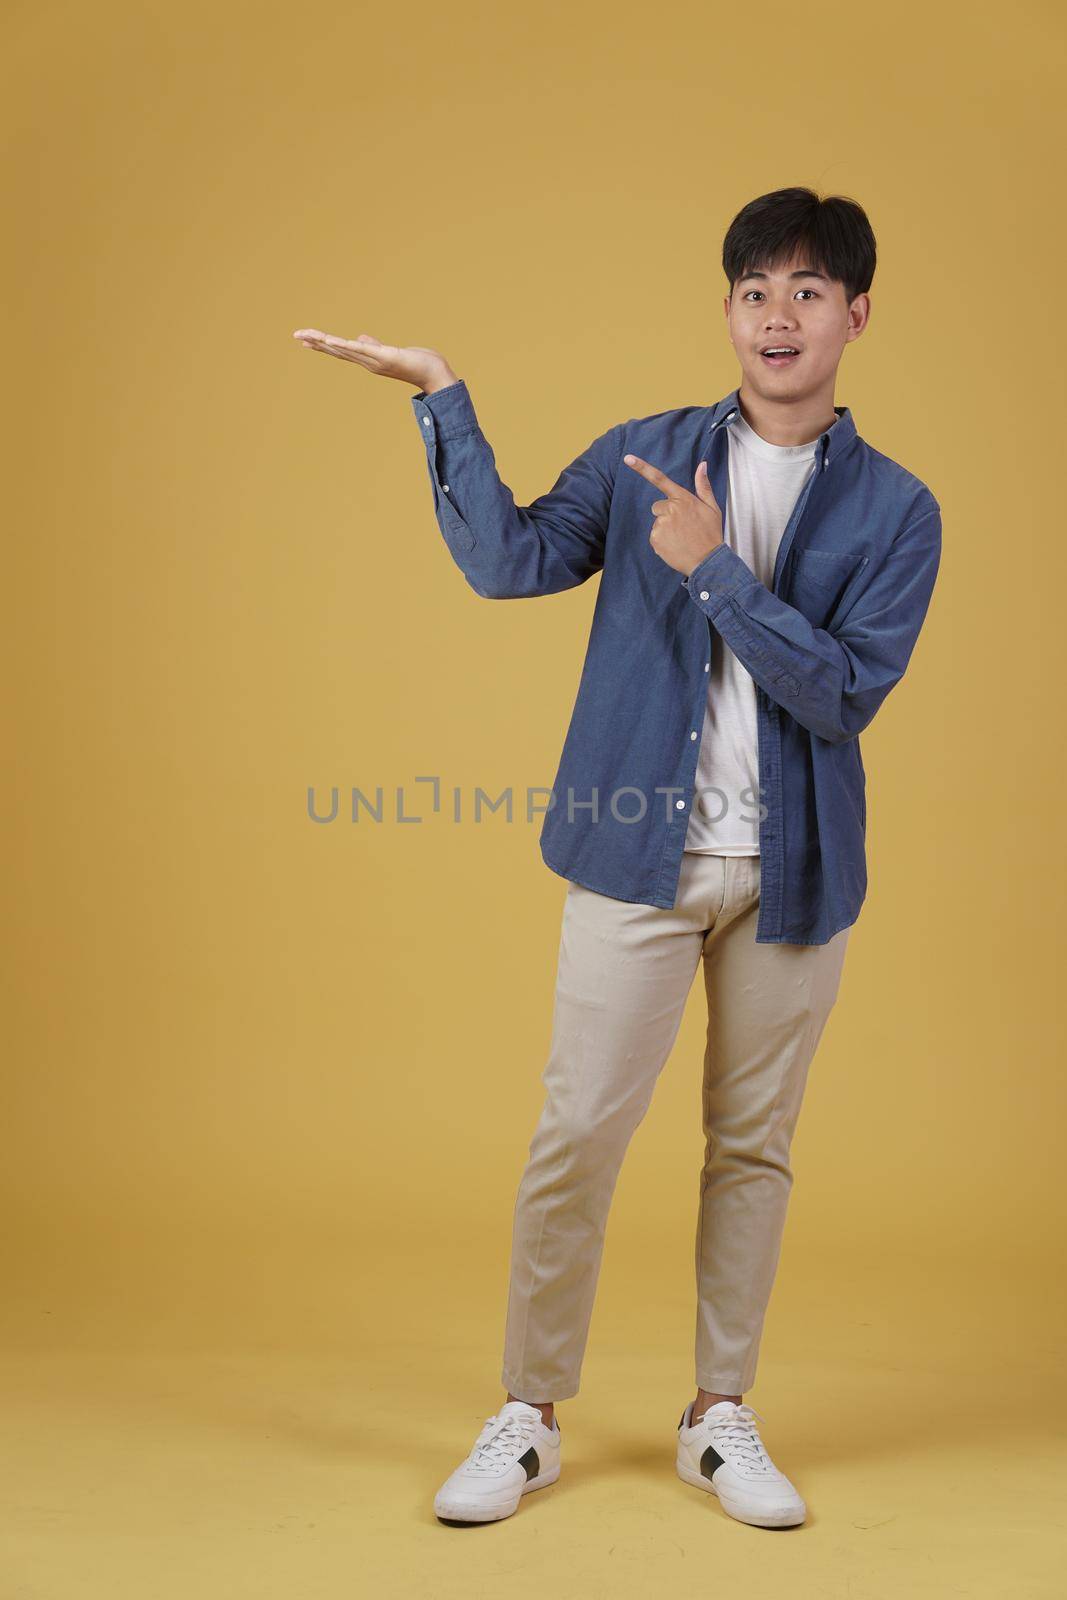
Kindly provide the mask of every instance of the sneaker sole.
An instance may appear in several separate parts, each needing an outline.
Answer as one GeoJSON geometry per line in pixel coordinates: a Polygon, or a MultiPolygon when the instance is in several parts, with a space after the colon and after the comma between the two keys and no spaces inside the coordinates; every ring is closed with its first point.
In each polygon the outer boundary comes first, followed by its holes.
{"type": "Polygon", "coordinates": [[[676,1461],[676,1469],[680,1478],[687,1483],[719,1498],[724,1510],[735,1519],[760,1527],[785,1527],[801,1525],[804,1521],[807,1513],[786,1510],[750,1513],[730,1504],[729,1500],[722,1495],[714,1483],[703,1474],[694,1470],[679,1457],[676,1461]]]}
{"type": "Polygon", "coordinates": [[[558,1462],[554,1467],[526,1482],[517,1496],[510,1494],[507,1499],[496,1502],[466,1502],[454,1499],[444,1500],[439,1496],[435,1498],[434,1509],[437,1517],[445,1520],[465,1522],[485,1522],[504,1519],[517,1510],[523,1496],[535,1490],[548,1486],[557,1481],[560,1475],[560,1466],[558,1462]]]}

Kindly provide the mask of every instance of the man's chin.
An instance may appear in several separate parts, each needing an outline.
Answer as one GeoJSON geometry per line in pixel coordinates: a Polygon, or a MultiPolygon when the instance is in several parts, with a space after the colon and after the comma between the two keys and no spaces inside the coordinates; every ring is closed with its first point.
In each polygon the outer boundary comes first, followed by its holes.
{"type": "Polygon", "coordinates": [[[814,393],[815,387],[808,376],[795,369],[768,369],[761,364],[757,369],[746,372],[746,386],[752,393],[769,400],[781,400],[800,401],[814,393]]]}

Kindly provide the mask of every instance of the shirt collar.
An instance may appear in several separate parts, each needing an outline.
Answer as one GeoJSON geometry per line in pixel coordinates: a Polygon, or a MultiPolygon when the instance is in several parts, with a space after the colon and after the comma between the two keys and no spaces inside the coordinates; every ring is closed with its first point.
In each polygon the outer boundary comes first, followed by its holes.
{"type": "MultiPolygon", "coordinates": [[[[841,453],[856,435],[855,423],[850,410],[847,406],[834,406],[838,420],[819,435],[819,449],[824,467],[841,453]]],[[[711,411],[710,428],[712,435],[722,424],[729,424],[739,413],[739,386],[715,404],[711,411]]]]}

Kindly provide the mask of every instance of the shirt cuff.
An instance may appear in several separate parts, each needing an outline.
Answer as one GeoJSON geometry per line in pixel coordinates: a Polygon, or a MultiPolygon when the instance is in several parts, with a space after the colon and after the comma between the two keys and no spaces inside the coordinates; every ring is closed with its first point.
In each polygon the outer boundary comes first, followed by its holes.
{"type": "Polygon", "coordinates": [[[479,424],[465,380],[462,378],[429,394],[421,390],[411,397],[412,408],[427,440],[435,437],[444,441],[478,430],[479,424]]]}
{"type": "Polygon", "coordinates": [[[751,569],[730,545],[724,541],[708,554],[681,582],[701,608],[710,613],[720,608],[736,591],[747,583],[759,581],[751,569]]]}

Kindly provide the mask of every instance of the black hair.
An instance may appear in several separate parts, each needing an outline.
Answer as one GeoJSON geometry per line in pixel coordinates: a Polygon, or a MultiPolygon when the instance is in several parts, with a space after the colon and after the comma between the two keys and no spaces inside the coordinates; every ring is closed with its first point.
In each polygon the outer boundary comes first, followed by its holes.
{"type": "Polygon", "coordinates": [[[732,293],[736,281],[755,270],[768,270],[787,262],[798,249],[805,255],[804,264],[843,284],[847,302],[870,289],[876,265],[876,240],[867,216],[860,204],[844,196],[821,197],[808,187],[786,187],[760,196],[746,204],[732,221],[724,239],[722,263],[732,293]]]}

